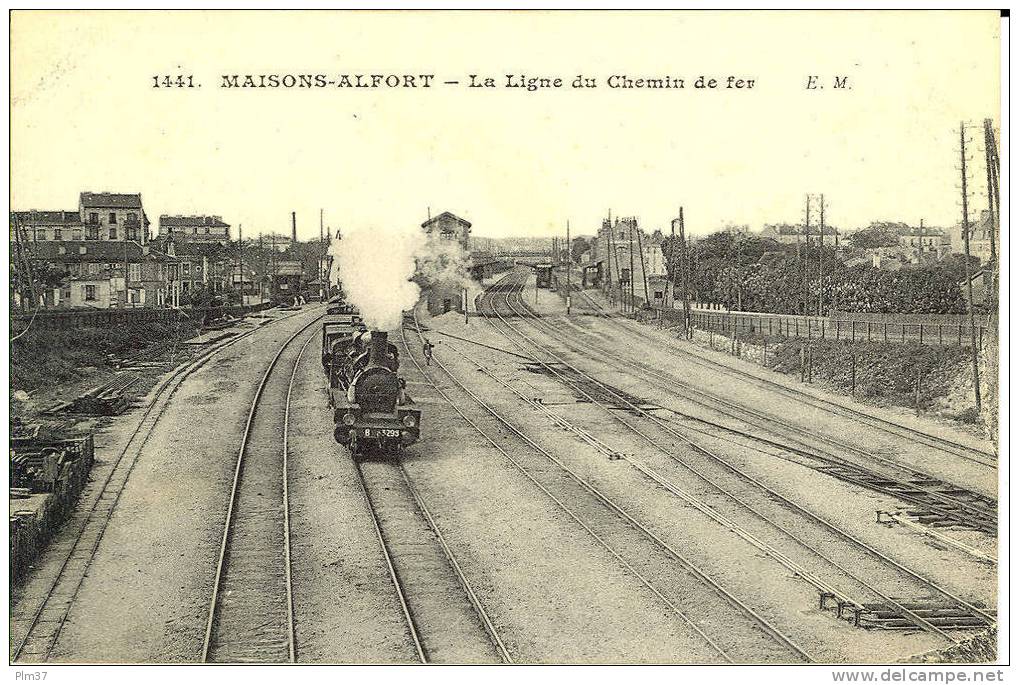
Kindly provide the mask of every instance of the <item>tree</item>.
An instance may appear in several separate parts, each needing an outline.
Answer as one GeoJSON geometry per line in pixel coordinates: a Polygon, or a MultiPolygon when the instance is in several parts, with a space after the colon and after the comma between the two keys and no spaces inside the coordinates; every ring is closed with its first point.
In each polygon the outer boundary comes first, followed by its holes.
{"type": "Polygon", "coordinates": [[[573,263],[580,263],[583,254],[591,250],[592,240],[583,236],[578,236],[572,239],[570,247],[570,256],[573,263]]]}
{"type": "Polygon", "coordinates": [[[908,234],[909,227],[905,224],[886,222],[874,222],[864,229],[850,235],[847,240],[853,247],[866,249],[870,248],[889,247],[898,245],[899,237],[903,232],[903,228],[908,234]]]}

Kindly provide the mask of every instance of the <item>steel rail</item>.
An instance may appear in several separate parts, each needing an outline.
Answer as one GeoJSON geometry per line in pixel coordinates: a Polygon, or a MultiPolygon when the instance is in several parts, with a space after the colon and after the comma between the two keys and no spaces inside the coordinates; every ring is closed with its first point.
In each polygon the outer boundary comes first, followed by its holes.
{"type": "MultiPolygon", "coordinates": [[[[488,413],[538,453],[556,465],[572,479],[593,495],[599,501],[618,515],[633,528],[679,562],[691,575],[699,580],[725,601],[729,603],[797,655],[808,662],[814,661],[812,656],[750,607],[720,585],[689,560],[678,552],[587,481],[570,469],[552,454],[537,444],[456,378],[444,364],[433,355],[433,360],[451,381],[488,413]]],[[[509,455],[499,442],[466,415],[426,372],[421,371],[429,382],[454,410],[527,478],[578,524],[674,613],[685,622],[727,661],[733,662],[732,657],[710,637],[688,616],[670,600],[628,561],[593,530],[559,498],[533,477],[520,462],[509,455]]],[[[415,312],[415,324],[421,337],[420,327],[415,312]]]]}
{"type": "MultiPolygon", "coordinates": [[[[855,419],[892,435],[927,441],[928,445],[952,455],[989,467],[996,468],[998,461],[996,454],[886,419],[803,391],[740,369],[736,369],[681,348],[669,345],[664,348],[668,353],[689,359],[692,363],[721,370],[728,375],[745,378],[756,384],[773,388],[780,393],[847,418],[855,419]]],[[[614,313],[606,309],[586,292],[580,291],[603,315],[614,326],[631,334],[659,345],[664,342],[622,323],[614,313]]]]}
{"type": "Polygon", "coordinates": [[[737,523],[704,503],[694,495],[674,484],[656,471],[618,451],[613,450],[587,431],[575,425],[519,391],[461,350],[456,350],[485,374],[515,394],[519,399],[538,411],[542,412],[554,422],[577,435],[583,440],[608,457],[625,461],[649,478],[699,511],[737,535],[821,591],[846,604],[862,610],[864,606],[862,601],[826,582],[788,556],[743,528],[737,523]]]}
{"type": "MultiPolygon", "coordinates": [[[[539,345],[500,316],[501,321],[519,336],[529,341],[532,346],[603,388],[620,399],[625,404],[663,429],[742,478],[746,479],[838,535],[852,542],[883,561],[892,565],[929,588],[934,590],[985,620],[991,626],[996,625],[996,619],[984,610],[961,598],[945,588],[894,560],[851,534],[840,529],[824,519],[803,508],[743,471],[734,467],[726,461],[697,444],[642,408],[633,404],[609,386],[565,361],[547,348],[539,345]]],[[[540,317],[533,315],[522,315],[509,301],[509,291],[499,291],[505,298],[508,307],[518,316],[532,322],[540,317]]],[[[698,473],[666,450],[658,446],[672,459],[682,464],[693,472],[698,473]]],[[[523,284],[517,283],[513,292],[518,296],[523,284]]],[[[498,311],[494,307],[493,297],[493,312],[499,317],[498,311]]],[[[617,416],[606,408],[611,416],[617,416]]],[[[514,343],[521,349],[520,343],[514,343]]],[[[935,632],[942,632],[935,627],[935,632]]],[[[945,636],[954,641],[951,636],[945,636]]],[[[545,364],[554,373],[556,372],[545,364]]]]}
{"type": "MultiPolygon", "coordinates": [[[[223,578],[226,556],[230,541],[230,534],[234,527],[234,511],[239,493],[245,457],[254,420],[262,397],[271,375],[285,351],[294,340],[322,318],[321,314],[303,326],[286,340],[280,347],[269,364],[256,390],[250,406],[238,451],[214,578],[212,595],[210,601],[201,657],[203,663],[208,663],[219,602],[219,593],[223,578]]],[[[297,652],[293,641],[294,637],[292,606],[292,591],[289,587],[289,554],[285,553],[288,569],[284,572],[288,585],[288,599],[290,603],[288,621],[288,651],[291,661],[297,652]]],[[[289,536],[285,534],[285,540],[289,544],[289,536]]],[[[284,472],[283,477],[285,489],[286,476],[284,472]]],[[[309,340],[314,339],[314,334],[309,340]]]]}
{"type": "Polygon", "coordinates": [[[297,662],[297,650],[296,631],[294,613],[294,600],[292,570],[290,505],[289,494],[289,423],[293,388],[300,363],[305,351],[316,336],[310,336],[298,352],[288,384],[284,413],[282,451],[283,460],[282,467],[283,489],[284,539],[285,569],[285,581],[287,593],[287,602],[289,641],[289,659],[292,664],[297,662]]]}
{"type": "MultiPolygon", "coordinates": [[[[78,533],[79,537],[69,549],[32,619],[24,637],[12,653],[11,661],[16,661],[24,649],[63,576],[76,550],[82,534],[98,508],[101,498],[146,422],[152,416],[151,424],[145,432],[141,443],[135,448],[122,483],[116,491],[110,508],[99,517],[100,530],[73,590],[58,621],[58,626],[49,641],[44,657],[44,661],[48,658],[62,631],[70,611],[104,535],[108,523],[133,470],[134,465],[152,434],[166,406],[186,379],[199,370],[214,357],[227,348],[257,332],[261,328],[255,328],[218,343],[195,359],[190,360],[174,369],[158,384],[150,404],[146,407],[123,447],[112,464],[78,533]]],[[[272,320],[269,325],[294,317],[295,313],[272,320]]]]}
{"type": "Polygon", "coordinates": [[[401,580],[393,562],[392,554],[383,532],[366,481],[359,465],[355,463],[355,469],[368,512],[377,536],[386,566],[395,590],[417,657],[423,665],[429,663],[417,627],[410,610],[401,580]]]}
{"type": "MultiPolygon", "coordinates": [[[[671,375],[671,382],[666,385],[656,369],[635,360],[617,357],[597,344],[586,340],[582,343],[570,343],[565,333],[539,317],[524,317],[550,330],[555,337],[568,344],[582,344],[586,350],[596,353],[641,373],[649,383],[684,398],[709,410],[767,431],[780,433],[767,424],[776,424],[797,435],[807,435],[811,438],[832,446],[856,453],[907,474],[912,478],[943,482],[941,479],[851,445],[806,430],[781,419],[732,402],[709,392],[696,391],[687,383],[671,375]],[[732,412],[742,412],[754,418],[756,423],[732,412]],[[709,405],[702,397],[706,397],[724,408],[709,405]],[[682,393],[677,392],[677,388],[686,391],[682,393]]],[[[824,461],[864,471],[869,471],[874,475],[893,482],[902,487],[923,492],[931,498],[952,506],[956,506],[968,511],[983,523],[981,529],[993,535],[997,527],[996,517],[986,507],[944,494],[927,486],[904,481],[896,475],[886,472],[878,472],[829,452],[814,454],[804,449],[788,446],[789,450],[824,461]]],[[[927,507],[948,518],[957,518],[953,513],[930,502],[918,500],[905,493],[893,493],[899,498],[927,507]]],[[[803,446],[811,447],[803,438],[789,437],[803,446]]],[[[739,430],[717,424],[721,428],[735,432],[739,430]]],[[[759,440],[777,444],[760,436],[759,440]]],[[[698,417],[687,417],[699,421],[698,417]]]]}
{"type": "Polygon", "coordinates": [[[431,514],[419,492],[414,486],[405,468],[399,463],[399,468],[410,493],[419,509],[435,535],[446,557],[458,578],[476,612],[482,620],[493,643],[498,650],[503,661],[508,664],[514,664],[513,659],[469,580],[431,514]]]}
{"type": "MultiPolygon", "coordinates": [[[[528,340],[534,348],[540,350],[560,363],[592,381],[620,399],[625,404],[658,425],[664,430],[678,438],[699,452],[717,462],[738,476],[751,482],[768,492],[772,496],[781,500],[794,509],[845,539],[849,540],[868,553],[897,568],[929,588],[933,589],[981,617],[991,625],[995,625],[995,619],[984,611],[955,595],[948,590],[900,564],[859,539],[791,501],[743,471],[734,467],[724,460],[698,445],[657,418],[620,395],[613,389],[565,361],[554,353],[538,344],[511,324],[494,308],[494,295],[490,305],[501,322],[523,339],[528,340]]],[[[953,642],[957,640],[913,612],[900,605],[897,608],[927,630],[940,635],[953,642]]],[[[507,306],[516,316],[530,320],[536,317],[523,314],[510,304],[509,297],[510,292],[518,292],[522,284],[516,283],[512,291],[500,288],[491,291],[504,295],[507,306]]],[[[713,485],[712,481],[701,474],[644,434],[640,433],[649,443],[661,450],[668,456],[713,485]]],[[[629,427],[634,429],[614,413],[599,403],[609,414],[629,427]]],[[[504,333],[505,337],[523,350],[522,346],[504,333]]],[[[719,491],[732,498],[739,500],[719,487],[719,491]]],[[[554,369],[545,364],[549,371],[561,377],[554,369]]],[[[887,598],[894,607],[899,603],[887,598]]],[[[883,596],[876,588],[871,588],[873,592],[883,596]]],[[[564,382],[571,383],[566,378],[564,382]]]]}

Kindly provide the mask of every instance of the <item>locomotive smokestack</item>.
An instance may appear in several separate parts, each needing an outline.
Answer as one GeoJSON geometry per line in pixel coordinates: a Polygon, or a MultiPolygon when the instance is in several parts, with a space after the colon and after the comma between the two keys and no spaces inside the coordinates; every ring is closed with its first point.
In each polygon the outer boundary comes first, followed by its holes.
{"type": "Polygon", "coordinates": [[[374,366],[387,366],[388,359],[387,350],[387,339],[388,335],[386,332],[373,330],[371,331],[370,348],[369,365],[374,366]]]}

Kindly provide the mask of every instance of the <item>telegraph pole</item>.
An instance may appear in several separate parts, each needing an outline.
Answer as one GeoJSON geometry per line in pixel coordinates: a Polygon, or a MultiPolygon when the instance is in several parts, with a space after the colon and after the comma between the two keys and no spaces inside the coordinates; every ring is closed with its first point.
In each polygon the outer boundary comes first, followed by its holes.
{"type": "Polygon", "coordinates": [[[997,169],[997,152],[991,119],[984,119],[984,134],[989,218],[991,261],[996,264],[995,221],[999,214],[996,177],[997,169]]]}
{"type": "Polygon", "coordinates": [[[690,340],[691,334],[690,326],[691,324],[691,313],[689,283],[689,249],[686,241],[683,208],[680,206],[679,217],[679,223],[680,231],[679,238],[681,242],[681,278],[683,297],[684,325],[684,335],[690,340]]]}
{"type": "MultiPolygon", "coordinates": [[[[667,274],[669,275],[669,279],[673,292],[673,303],[675,300],[675,295],[676,277],[674,259],[675,252],[676,230],[676,220],[670,221],[671,227],[671,235],[668,259],[667,274]]],[[[669,288],[667,287],[665,293],[665,308],[669,308],[669,288]]],[[[682,216],[682,207],[680,207],[680,216],[682,216]]]]}
{"type": "Polygon", "coordinates": [[[612,267],[614,256],[617,269],[618,271],[618,255],[615,255],[615,249],[612,224],[611,219],[611,209],[608,212],[608,228],[607,233],[608,255],[608,293],[610,302],[614,304],[613,290],[614,278],[612,267]]]}
{"type": "Polygon", "coordinates": [[[239,273],[240,283],[241,303],[242,307],[245,303],[244,280],[243,243],[243,225],[239,223],[238,227],[239,237],[238,236],[239,273]]]}
{"type": "Polygon", "coordinates": [[[649,295],[649,290],[644,255],[642,246],[641,229],[638,228],[636,233],[637,237],[637,245],[641,263],[645,295],[645,303],[648,307],[651,305],[649,295]]]}
{"type": "Polygon", "coordinates": [[[962,229],[964,240],[964,269],[966,280],[968,310],[969,314],[971,350],[971,358],[973,373],[975,404],[978,414],[981,409],[981,397],[979,379],[978,354],[976,344],[975,315],[973,308],[972,278],[970,270],[970,227],[968,215],[968,201],[965,128],[964,122],[960,122],[961,191],[962,195],[962,229]]]}
{"type": "Polygon", "coordinates": [[[824,194],[820,194],[820,218],[819,239],[818,262],[818,306],[817,315],[822,317],[823,297],[822,290],[823,268],[824,230],[825,227],[824,218],[825,207],[824,194]]]}
{"type": "Polygon", "coordinates": [[[566,295],[566,302],[567,316],[569,316],[571,312],[571,277],[570,273],[572,264],[572,254],[570,242],[570,227],[569,220],[566,221],[566,244],[567,248],[566,273],[567,280],[566,295]]]}
{"type": "Polygon", "coordinates": [[[634,287],[633,288],[634,279],[633,232],[632,222],[629,226],[629,246],[629,259],[630,263],[628,288],[629,287],[630,312],[634,314],[635,310],[634,287]]]}
{"type": "Polygon", "coordinates": [[[807,276],[809,259],[810,233],[810,194],[806,194],[805,218],[804,241],[804,251],[801,267],[801,287],[803,302],[803,315],[809,315],[809,294],[807,286],[808,280],[807,276]]]}

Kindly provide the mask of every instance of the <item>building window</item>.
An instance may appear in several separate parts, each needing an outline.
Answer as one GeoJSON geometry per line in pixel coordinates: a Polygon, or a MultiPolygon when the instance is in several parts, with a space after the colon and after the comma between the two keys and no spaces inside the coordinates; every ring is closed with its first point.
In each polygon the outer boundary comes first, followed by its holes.
{"type": "Polygon", "coordinates": [[[58,241],[63,239],[62,238],[62,229],[60,228],[55,228],[54,230],[53,239],[58,241]]]}
{"type": "Polygon", "coordinates": [[[117,222],[117,217],[115,212],[110,212],[109,215],[109,223],[112,224],[116,224],[117,222]]]}
{"type": "Polygon", "coordinates": [[[101,265],[96,262],[88,262],[88,275],[98,275],[101,270],[101,265]]]}
{"type": "Polygon", "coordinates": [[[111,225],[109,229],[109,239],[112,240],[116,240],[117,238],[117,229],[115,225],[111,225]]]}
{"type": "Polygon", "coordinates": [[[210,229],[207,227],[205,228],[204,229],[204,234],[208,235],[210,233],[210,229]]]}
{"type": "Polygon", "coordinates": [[[128,224],[126,231],[128,241],[129,240],[137,240],[137,229],[134,225],[128,224]]]}
{"type": "Polygon", "coordinates": [[[663,292],[661,291],[655,291],[654,295],[654,299],[658,300],[662,300],[663,298],[663,292]]]}
{"type": "Polygon", "coordinates": [[[74,228],[72,231],[72,240],[77,241],[82,240],[82,229],[78,228],[74,228]]]}
{"type": "Polygon", "coordinates": [[[96,212],[91,212],[89,215],[89,223],[92,224],[98,224],[99,222],[99,214],[96,212]]]}
{"type": "Polygon", "coordinates": [[[141,263],[129,263],[128,277],[130,281],[135,282],[141,281],[141,263]]]}
{"type": "Polygon", "coordinates": [[[35,229],[34,234],[34,239],[38,241],[39,240],[46,240],[46,234],[45,229],[38,228],[40,229],[35,229]]]}
{"type": "Polygon", "coordinates": [[[99,235],[98,232],[98,225],[91,225],[86,228],[85,240],[98,240],[99,235]]]}
{"type": "Polygon", "coordinates": [[[190,262],[184,262],[181,264],[182,276],[190,276],[190,262]]]}
{"type": "Polygon", "coordinates": [[[96,285],[84,285],[84,297],[85,301],[96,301],[96,285]]]}
{"type": "Polygon", "coordinates": [[[133,223],[138,221],[138,217],[136,213],[128,213],[127,216],[127,222],[129,223],[133,223]]]}

